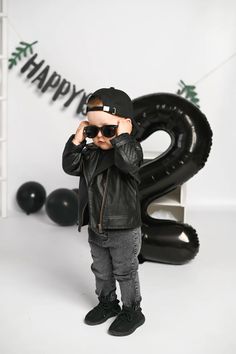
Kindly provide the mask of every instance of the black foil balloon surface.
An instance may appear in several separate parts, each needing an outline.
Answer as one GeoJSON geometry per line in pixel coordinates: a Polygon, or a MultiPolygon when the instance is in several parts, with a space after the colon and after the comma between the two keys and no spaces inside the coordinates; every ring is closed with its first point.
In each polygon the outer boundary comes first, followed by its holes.
{"type": "Polygon", "coordinates": [[[194,258],[199,250],[199,242],[196,231],[193,227],[185,223],[164,219],[157,219],[150,216],[147,211],[148,207],[150,203],[181,185],[195,175],[205,165],[212,145],[212,131],[205,115],[192,103],[186,99],[175,94],[165,93],[154,93],[137,98],[133,100],[134,110],[134,117],[132,134],[140,143],[156,131],[161,130],[166,131],[169,135],[171,139],[171,143],[167,150],[160,155],[153,159],[146,159],[140,168],[141,183],[139,185],[140,197],[142,216],[142,232],[143,236],[142,247],[139,256],[140,263],[145,260],[174,264],[181,264],[194,258]]]}
{"type": "Polygon", "coordinates": [[[55,190],[49,194],[46,200],[45,208],[47,214],[53,221],[62,226],[68,226],[76,224],[78,212],[78,198],[75,192],[69,189],[64,188],[60,188],[55,190]]]}
{"type": "Polygon", "coordinates": [[[190,225],[171,220],[158,220],[156,219],[148,225],[143,224],[142,229],[143,239],[140,253],[138,257],[140,263],[142,263],[146,260],[172,264],[182,264],[191,260],[195,256],[199,249],[199,241],[196,232],[190,225]]]}
{"type": "Polygon", "coordinates": [[[39,183],[34,181],[28,181],[21,185],[18,189],[16,194],[16,198],[17,202],[21,209],[25,211],[27,215],[36,212],[41,209],[45,202],[46,198],[46,191],[44,187],[39,183]]]}

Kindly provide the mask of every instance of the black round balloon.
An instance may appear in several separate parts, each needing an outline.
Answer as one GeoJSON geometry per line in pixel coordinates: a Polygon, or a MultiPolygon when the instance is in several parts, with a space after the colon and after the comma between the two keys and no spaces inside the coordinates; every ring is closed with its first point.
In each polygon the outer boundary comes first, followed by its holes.
{"type": "Polygon", "coordinates": [[[25,211],[27,215],[36,212],[41,209],[45,202],[46,198],[46,191],[44,187],[39,183],[34,181],[28,181],[20,186],[18,189],[16,194],[16,198],[17,202],[21,209],[25,211]]]}
{"type": "Polygon", "coordinates": [[[49,194],[46,200],[45,209],[47,214],[53,221],[62,226],[70,226],[76,224],[77,219],[78,215],[78,198],[75,192],[69,189],[64,188],[60,188],[55,190],[49,194]]]}

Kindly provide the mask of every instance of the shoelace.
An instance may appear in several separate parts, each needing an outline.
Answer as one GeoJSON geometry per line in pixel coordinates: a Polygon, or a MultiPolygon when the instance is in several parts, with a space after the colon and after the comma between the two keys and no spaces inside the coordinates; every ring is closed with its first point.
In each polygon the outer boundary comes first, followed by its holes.
{"type": "Polygon", "coordinates": [[[119,319],[123,317],[127,318],[127,319],[129,322],[132,321],[133,317],[131,311],[125,309],[121,309],[123,310],[118,314],[119,318],[119,319]]]}
{"type": "Polygon", "coordinates": [[[99,309],[102,309],[105,315],[105,310],[109,309],[111,307],[111,303],[101,302],[97,305],[98,310],[99,309]]]}

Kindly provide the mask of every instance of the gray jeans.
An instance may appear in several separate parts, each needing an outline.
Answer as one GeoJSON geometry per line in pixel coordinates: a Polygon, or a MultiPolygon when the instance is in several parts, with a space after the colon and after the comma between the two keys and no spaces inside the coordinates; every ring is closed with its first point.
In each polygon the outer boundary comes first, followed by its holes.
{"type": "Polygon", "coordinates": [[[140,292],[140,287],[138,271],[139,262],[137,258],[141,248],[142,238],[141,227],[129,229],[104,230],[103,233],[96,233],[88,224],[88,241],[90,246],[90,250],[93,261],[91,265],[91,269],[95,276],[96,288],[95,292],[99,299],[105,298],[111,301],[117,299],[116,290],[116,279],[119,283],[121,295],[121,300],[125,306],[133,306],[138,307],[142,299],[140,292]]]}

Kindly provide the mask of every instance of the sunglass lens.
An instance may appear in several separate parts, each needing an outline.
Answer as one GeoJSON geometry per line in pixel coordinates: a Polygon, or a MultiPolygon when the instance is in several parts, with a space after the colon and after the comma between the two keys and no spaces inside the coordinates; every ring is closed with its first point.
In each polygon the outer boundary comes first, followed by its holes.
{"type": "Polygon", "coordinates": [[[94,138],[98,133],[98,128],[95,126],[90,125],[90,126],[85,127],[84,130],[88,138],[94,138]]]}
{"type": "Polygon", "coordinates": [[[103,126],[102,130],[102,134],[106,137],[111,137],[115,135],[116,127],[107,125],[106,125],[104,126],[103,126]]]}

